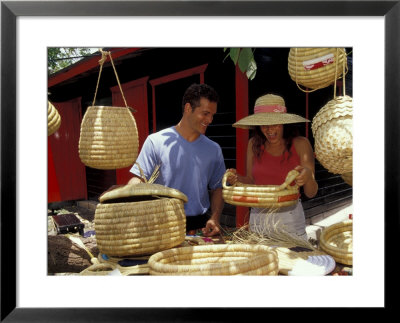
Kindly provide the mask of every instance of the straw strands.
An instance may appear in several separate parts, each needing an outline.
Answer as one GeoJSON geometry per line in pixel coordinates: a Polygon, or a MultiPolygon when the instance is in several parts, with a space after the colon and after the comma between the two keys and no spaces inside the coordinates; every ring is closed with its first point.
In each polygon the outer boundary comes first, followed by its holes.
{"type": "Polygon", "coordinates": [[[150,275],[278,275],[278,258],[275,251],[265,246],[247,245],[240,244],[236,245],[231,244],[229,245],[206,245],[176,248],[171,249],[156,253],[150,257],[148,262],[150,275]]]}
{"type": "Polygon", "coordinates": [[[252,244],[286,247],[288,248],[297,246],[306,248],[312,250],[316,250],[316,248],[309,242],[293,233],[290,233],[277,217],[275,213],[277,209],[271,209],[263,211],[264,219],[264,223],[260,225],[255,225],[250,228],[248,224],[229,234],[232,243],[252,244]]]}
{"type": "Polygon", "coordinates": [[[288,174],[283,184],[279,185],[251,185],[238,182],[231,186],[227,186],[227,179],[232,173],[228,171],[224,174],[222,182],[223,188],[223,198],[226,203],[239,206],[256,207],[272,207],[276,208],[293,205],[298,202],[299,194],[299,187],[296,185],[291,186],[290,184],[299,174],[296,170],[292,170],[288,174]]]}
{"type": "Polygon", "coordinates": [[[58,111],[53,104],[49,101],[48,102],[48,136],[49,136],[56,132],[59,128],[61,124],[61,117],[58,111]]]}

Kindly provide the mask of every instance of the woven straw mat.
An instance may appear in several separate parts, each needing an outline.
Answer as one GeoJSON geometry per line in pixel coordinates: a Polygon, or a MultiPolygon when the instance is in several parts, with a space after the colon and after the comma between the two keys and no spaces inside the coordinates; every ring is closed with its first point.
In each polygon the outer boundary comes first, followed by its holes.
{"type": "Polygon", "coordinates": [[[353,168],[353,136],[352,132],[353,126],[353,109],[352,98],[348,96],[340,96],[330,101],[322,108],[318,112],[313,119],[312,124],[312,130],[315,141],[314,148],[316,157],[323,166],[330,172],[336,174],[342,174],[352,172],[353,168]]]}
{"type": "Polygon", "coordinates": [[[79,147],[79,155],[82,162],[89,167],[100,169],[116,169],[130,166],[136,161],[139,146],[136,122],[128,107],[94,106],[89,106],[82,121],[80,134],[79,147]]]}

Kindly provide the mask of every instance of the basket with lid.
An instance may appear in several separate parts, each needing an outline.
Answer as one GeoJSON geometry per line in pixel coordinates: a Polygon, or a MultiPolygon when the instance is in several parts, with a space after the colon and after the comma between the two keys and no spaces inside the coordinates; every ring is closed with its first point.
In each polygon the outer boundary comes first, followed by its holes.
{"type": "Polygon", "coordinates": [[[245,184],[238,182],[231,186],[227,186],[227,179],[231,172],[227,171],[224,175],[222,182],[223,186],[223,198],[226,203],[239,206],[277,208],[296,204],[300,195],[298,185],[290,185],[299,174],[297,170],[291,170],[288,174],[284,182],[280,185],[261,185],[245,184]]]}
{"type": "Polygon", "coordinates": [[[184,242],[186,234],[186,216],[184,210],[184,205],[187,201],[186,195],[179,191],[159,184],[141,183],[137,184],[129,184],[109,191],[100,196],[98,205],[95,212],[95,227],[97,243],[100,252],[110,256],[122,257],[133,255],[149,255],[159,251],[174,247],[184,242]]]}

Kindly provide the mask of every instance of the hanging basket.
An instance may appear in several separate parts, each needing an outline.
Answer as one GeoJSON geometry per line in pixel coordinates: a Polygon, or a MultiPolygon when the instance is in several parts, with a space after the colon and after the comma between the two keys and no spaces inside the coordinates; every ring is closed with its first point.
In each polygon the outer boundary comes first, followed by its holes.
{"type": "Polygon", "coordinates": [[[336,262],[347,265],[352,265],[353,261],[353,220],[346,220],[332,225],[323,229],[321,233],[320,240],[320,248],[325,252],[330,255],[334,258],[336,262]]]}
{"type": "Polygon", "coordinates": [[[135,162],[138,155],[139,144],[138,141],[138,133],[135,120],[129,108],[125,107],[101,106],[89,106],[82,120],[79,143],[79,155],[82,162],[87,166],[98,169],[115,169],[127,167],[131,165],[135,162]]]}
{"type": "Polygon", "coordinates": [[[296,204],[300,196],[298,185],[290,185],[299,174],[296,170],[292,170],[288,174],[283,184],[279,185],[255,185],[245,184],[238,182],[231,186],[227,186],[227,178],[234,174],[228,171],[225,173],[222,181],[223,189],[223,198],[225,202],[233,205],[242,206],[262,208],[262,207],[269,208],[278,208],[286,206],[290,206],[296,204]]]}
{"type": "Polygon", "coordinates": [[[147,255],[177,246],[185,240],[186,232],[186,216],[184,210],[184,203],[188,201],[186,195],[177,190],[157,184],[141,183],[137,184],[129,184],[110,191],[104,194],[99,198],[100,202],[97,206],[94,218],[97,243],[100,252],[109,256],[121,257],[135,255],[147,255]]]}
{"type": "Polygon", "coordinates": [[[352,172],[348,172],[348,173],[341,174],[342,179],[349,185],[352,186],[353,184],[353,174],[352,172]]]}
{"type": "Polygon", "coordinates": [[[206,245],[176,248],[159,252],[151,256],[148,261],[150,275],[277,275],[279,270],[277,252],[267,246],[257,245],[231,244],[214,245],[206,245]]]}
{"type": "Polygon", "coordinates": [[[54,105],[49,101],[48,102],[48,136],[49,136],[56,132],[59,128],[61,124],[61,117],[54,105]]]}
{"type": "Polygon", "coordinates": [[[100,65],[100,70],[94,98],[92,106],[89,106],[83,118],[81,125],[79,144],[79,155],[82,162],[87,166],[98,169],[113,169],[124,168],[130,166],[135,162],[138,155],[138,149],[139,145],[138,136],[138,132],[136,122],[126,102],[110,52],[102,52],[102,59],[99,61],[100,65]],[[95,102],[102,69],[102,66],[109,55],[122,96],[125,103],[125,107],[102,106],[96,106],[95,102]]]}
{"type": "Polygon", "coordinates": [[[329,102],[322,108],[318,112],[313,119],[312,124],[312,130],[314,138],[315,152],[316,157],[322,165],[330,172],[334,174],[342,174],[352,172],[352,168],[353,160],[352,156],[353,152],[353,137],[352,133],[353,121],[353,109],[352,98],[348,96],[339,96],[329,102]]]}
{"type": "Polygon", "coordinates": [[[292,80],[295,81],[298,87],[305,92],[311,92],[328,86],[334,83],[343,73],[343,67],[347,67],[347,62],[346,53],[344,48],[291,48],[289,52],[288,61],[288,68],[289,74],[292,80]],[[303,86],[308,89],[303,89],[299,86],[303,86]]]}

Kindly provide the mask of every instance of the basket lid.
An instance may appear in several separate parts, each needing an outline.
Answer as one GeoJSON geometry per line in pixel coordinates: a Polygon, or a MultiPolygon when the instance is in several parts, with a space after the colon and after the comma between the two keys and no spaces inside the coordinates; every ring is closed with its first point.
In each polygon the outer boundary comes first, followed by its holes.
{"type": "Polygon", "coordinates": [[[149,183],[140,183],[138,184],[129,184],[112,189],[102,194],[99,198],[99,200],[101,203],[106,201],[122,199],[122,198],[137,197],[141,196],[164,197],[178,198],[179,199],[186,203],[188,200],[187,196],[183,193],[176,189],[170,188],[159,184],[149,183]]]}

